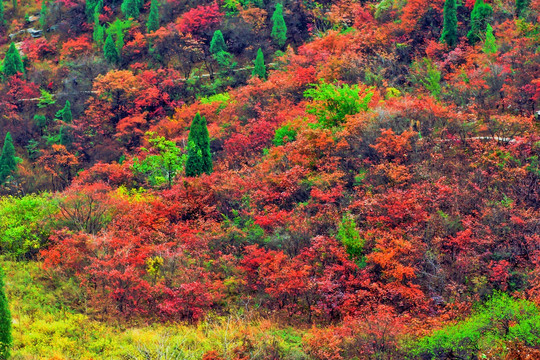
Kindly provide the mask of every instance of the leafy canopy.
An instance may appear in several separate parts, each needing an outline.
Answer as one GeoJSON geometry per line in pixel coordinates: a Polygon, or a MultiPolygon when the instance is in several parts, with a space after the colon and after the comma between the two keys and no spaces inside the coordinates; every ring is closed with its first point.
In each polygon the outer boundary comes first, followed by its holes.
{"type": "Polygon", "coordinates": [[[353,115],[369,109],[369,104],[374,94],[372,88],[361,88],[357,85],[351,86],[347,84],[339,85],[334,85],[323,82],[304,92],[304,96],[314,100],[307,108],[308,113],[316,115],[320,124],[326,127],[332,127],[340,125],[344,122],[347,115],[353,115]]]}

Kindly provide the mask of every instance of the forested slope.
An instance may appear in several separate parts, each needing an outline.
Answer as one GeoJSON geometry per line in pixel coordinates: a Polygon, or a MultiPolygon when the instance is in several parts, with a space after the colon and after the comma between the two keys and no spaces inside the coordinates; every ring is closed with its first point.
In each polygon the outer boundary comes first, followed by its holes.
{"type": "Polygon", "coordinates": [[[0,157],[0,249],[4,262],[6,289],[14,322],[11,355],[23,359],[119,358],[186,359],[533,359],[540,356],[540,147],[540,48],[539,1],[365,1],[248,1],[105,0],[38,2],[13,0],[0,6],[3,62],[0,89],[0,139],[5,139],[0,157]]]}

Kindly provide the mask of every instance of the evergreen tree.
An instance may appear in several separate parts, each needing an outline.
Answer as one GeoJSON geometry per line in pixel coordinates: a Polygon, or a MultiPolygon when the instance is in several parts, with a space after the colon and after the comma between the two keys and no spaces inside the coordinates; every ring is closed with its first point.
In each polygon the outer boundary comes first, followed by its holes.
{"type": "Polygon", "coordinates": [[[4,360],[10,358],[10,350],[12,342],[12,320],[10,311],[4,288],[4,272],[0,267],[0,359],[4,360]]]}
{"type": "Polygon", "coordinates": [[[449,47],[454,48],[457,43],[458,39],[457,23],[457,19],[456,0],[446,0],[444,5],[443,16],[444,16],[443,23],[443,28],[441,37],[441,41],[445,42],[449,47]]]}
{"type": "Polygon", "coordinates": [[[276,42],[280,47],[284,47],[287,37],[287,27],[283,15],[283,6],[281,3],[277,3],[276,8],[272,16],[273,26],[271,33],[271,35],[276,42]]]}
{"type": "Polygon", "coordinates": [[[267,74],[266,73],[266,68],[264,60],[264,55],[261,49],[259,47],[256,58],[254,61],[254,68],[252,74],[253,76],[257,76],[262,79],[266,79],[267,74]]]}
{"type": "Polygon", "coordinates": [[[482,0],[476,0],[473,10],[471,13],[471,28],[467,36],[471,44],[475,44],[477,42],[482,40],[482,35],[485,34],[488,22],[493,13],[492,5],[487,4],[482,0]]]}
{"type": "Polygon", "coordinates": [[[104,45],[103,44],[105,31],[104,26],[100,25],[99,17],[100,13],[96,11],[94,14],[94,20],[93,37],[94,41],[100,46],[104,45]]]}
{"type": "Polygon", "coordinates": [[[519,18],[520,17],[522,16],[524,11],[528,8],[529,4],[529,0],[516,0],[516,14],[519,18]]]}
{"type": "Polygon", "coordinates": [[[0,0],[0,27],[5,25],[6,23],[4,15],[5,12],[3,0],[0,0]]]}
{"type": "Polygon", "coordinates": [[[47,2],[44,0],[42,0],[42,5],[40,13],[40,17],[39,21],[42,29],[44,29],[46,24],[47,18],[48,9],[47,6],[47,2]]]}
{"type": "Polygon", "coordinates": [[[220,30],[216,30],[213,35],[210,45],[210,52],[214,55],[215,55],[223,51],[227,51],[227,46],[226,46],[222,32],[220,30]]]}
{"type": "Polygon", "coordinates": [[[18,7],[18,0],[12,0],[12,3],[14,11],[16,11],[18,7]]]}
{"type": "Polygon", "coordinates": [[[137,0],[123,0],[121,7],[122,12],[124,15],[126,19],[132,18],[137,20],[140,14],[139,8],[139,4],[137,0]]]}
{"type": "Polygon", "coordinates": [[[120,60],[118,52],[115,44],[112,38],[111,34],[109,34],[106,39],[105,41],[104,50],[104,56],[107,61],[112,64],[117,64],[120,60]]]}
{"type": "Polygon", "coordinates": [[[17,159],[15,155],[15,150],[12,139],[11,134],[8,132],[6,135],[0,157],[0,184],[2,184],[6,181],[8,177],[16,171],[17,167],[17,159]]]}
{"type": "Polygon", "coordinates": [[[206,120],[198,112],[193,120],[188,138],[188,158],[186,164],[186,176],[198,176],[204,173],[208,174],[212,172],[212,162],[210,150],[209,137],[206,120]]]}
{"type": "Polygon", "coordinates": [[[71,108],[69,100],[67,100],[64,107],[56,113],[55,117],[62,120],[63,122],[67,123],[71,123],[72,121],[72,115],[71,108]]]}
{"type": "Polygon", "coordinates": [[[232,56],[227,50],[227,46],[226,46],[222,32],[220,30],[216,30],[213,35],[210,45],[210,51],[215,59],[221,67],[226,67],[231,64],[232,56]]]}
{"type": "Polygon", "coordinates": [[[85,13],[87,17],[87,18],[90,22],[94,17],[96,12],[101,13],[101,12],[103,8],[103,0],[86,0],[85,13]]]}
{"type": "Polygon", "coordinates": [[[159,29],[160,25],[158,4],[157,0],[151,0],[150,10],[148,19],[147,24],[147,32],[150,33],[155,31],[159,29]]]}
{"type": "Polygon", "coordinates": [[[3,64],[2,68],[2,72],[6,78],[7,77],[14,75],[18,73],[24,73],[24,66],[19,53],[19,52],[12,42],[6,54],[3,64]]]}
{"type": "Polygon", "coordinates": [[[494,35],[492,26],[488,23],[486,32],[486,36],[483,48],[484,53],[489,54],[493,54],[497,52],[498,48],[496,44],[496,40],[494,35]]]}

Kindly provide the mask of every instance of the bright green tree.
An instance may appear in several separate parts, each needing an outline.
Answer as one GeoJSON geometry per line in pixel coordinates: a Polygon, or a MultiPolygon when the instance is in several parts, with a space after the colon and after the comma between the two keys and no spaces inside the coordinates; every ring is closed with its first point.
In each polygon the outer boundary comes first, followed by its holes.
{"type": "Polygon", "coordinates": [[[496,39],[493,33],[493,29],[491,25],[489,24],[488,23],[487,27],[485,40],[483,48],[484,53],[489,54],[493,54],[497,52],[498,48],[496,44],[496,39]]]}
{"type": "Polygon", "coordinates": [[[165,139],[164,137],[156,136],[155,133],[147,133],[150,137],[148,141],[152,149],[141,148],[144,151],[158,153],[153,155],[147,155],[144,160],[140,161],[135,157],[132,168],[134,173],[144,175],[149,185],[154,186],[161,186],[165,184],[170,188],[176,175],[183,170],[187,156],[183,154],[181,149],[177,147],[176,143],[165,139]]]}
{"type": "Polygon", "coordinates": [[[254,68],[252,74],[253,76],[257,76],[262,79],[266,79],[267,74],[266,72],[266,68],[264,59],[264,55],[261,49],[259,48],[257,52],[257,55],[255,60],[254,61],[254,68]]]}
{"type": "Polygon", "coordinates": [[[281,3],[277,3],[276,8],[272,16],[273,26],[271,33],[271,35],[278,45],[282,47],[285,45],[287,37],[287,27],[283,15],[283,6],[281,3]]]}
{"type": "Polygon", "coordinates": [[[100,21],[99,18],[100,14],[97,10],[94,14],[94,21],[93,36],[93,40],[100,46],[104,45],[103,44],[105,32],[104,26],[100,25],[100,21]]]}
{"type": "Polygon", "coordinates": [[[16,47],[12,42],[5,56],[2,68],[2,72],[5,77],[9,77],[18,73],[25,73],[23,63],[21,59],[20,54],[16,47]]]}
{"type": "Polygon", "coordinates": [[[66,123],[71,123],[72,121],[72,115],[71,108],[69,100],[67,100],[64,107],[56,113],[56,118],[61,120],[66,123]]]}
{"type": "Polygon", "coordinates": [[[150,33],[155,31],[159,29],[160,25],[158,4],[157,0],[151,0],[150,10],[147,23],[147,32],[150,33]]]}
{"type": "Polygon", "coordinates": [[[0,268],[0,359],[4,360],[10,358],[10,350],[12,342],[12,320],[8,302],[5,292],[4,277],[4,273],[2,268],[0,268]]]}
{"type": "Polygon", "coordinates": [[[9,132],[6,135],[0,157],[0,184],[2,184],[6,181],[9,176],[15,172],[17,168],[17,164],[18,160],[16,156],[12,138],[9,132]]]}
{"type": "Polygon", "coordinates": [[[186,176],[198,176],[204,173],[208,174],[212,172],[212,162],[210,150],[209,136],[207,126],[206,119],[197,113],[193,120],[188,138],[188,156],[186,164],[186,176]]]}
{"type": "Polygon", "coordinates": [[[336,238],[344,245],[347,252],[356,263],[361,267],[365,267],[365,263],[364,250],[365,240],[361,237],[359,232],[357,229],[357,225],[353,217],[349,214],[345,214],[342,219],[341,223],[339,224],[338,231],[336,238]]]}
{"type": "Polygon", "coordinates": [[[140,15],[139,4],[137,0],[123,0],[121,7],[122,12],[124,15],[126,19],[131,19],[129,18],[138,19],[139,15],[140,15]]]}
{"type": "Polygon", "coordinates": [[[445,42],[449,47],[454,48],[457,43],[458,39],[457,23],[457,19],[456,0],[446,0],[444,5],[443,16],[443,28],[441,37],[441,41],[445,42]]]}
{"type": "Polygon", "coordinates": [[[116,64],[118,63],[120,59],[117,48],[110,33],[108,35],[105,41],[104,48],[104,56],[107,61],[112,64],[116,64]]]}
{"type": "Polygon", "coordinates": [[[473,10],[471,13],[471,20],[470,22],[471,26],[470,30],[467,35],[468,38],[471,44],[475,44],[477,42],[482,40],[482,36],[485,34],[489,19],[490,19],[493,13],[493,9],[491,5],[487,4],[482,0],[476,0],[473,10]]]}
{"type": "Polygon", "coordinates": [[[47,2],[44,0],[42,1],[42,5],[40,13],[40,17],[39,21],[42,28],[42,29],[44,28],[46,24],[48,11],[47,2]]]}

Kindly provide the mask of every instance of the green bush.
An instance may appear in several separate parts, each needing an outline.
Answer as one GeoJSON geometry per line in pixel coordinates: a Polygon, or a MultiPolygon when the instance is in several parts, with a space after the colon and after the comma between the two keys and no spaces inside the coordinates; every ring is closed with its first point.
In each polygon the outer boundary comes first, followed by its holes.
{"type": "Polygon", "coordinates": [[[29,195],[22,197],[5,197],[0,199],[0,250],[2,254],[18,258],[25,257],[33,257],[47,242],[50,232],[53,227],[53,215],[57,213],[59,208],[57,202],[47,193],[39,195],[29,195]]]}
{"type": "Polygon", "coordinates": [[[297,135],[297,131],[293,129],[290,128],[290,125],[285,125],[277,129],[274,138],[273,143],[275,146],[279,146],[283,145],[288,142],[294,141],[295,140],[297,135]]]}
{"type": "Polygon", "coordinates": [[[341,125],[344,122],[347,115],[353,115],[369,109],[369,104],[374,94],[372,88],[362,89],[356,85],[350,86],[348,84],[338,85],[328,84],[323,82],[304,92],[304,96],[315,100],[307,108],[307,112],[316,115],[320,124],[327,128],[341,125]]]}
{"type": "Polygon", "coordinates": [[[540,346],[540,311],[536,305],[530,301],[519,299],[515,299],[504,293],[496,293],[491,299],[481,306],[467,319],[434,332],[431,336],[424,337],[413,346],[412,354],[432,359],[457,358],[470,358],[474,355],[495,348],[500,344],[501,348],[505,342],[521,342],[528,346],[540,346]]]}

